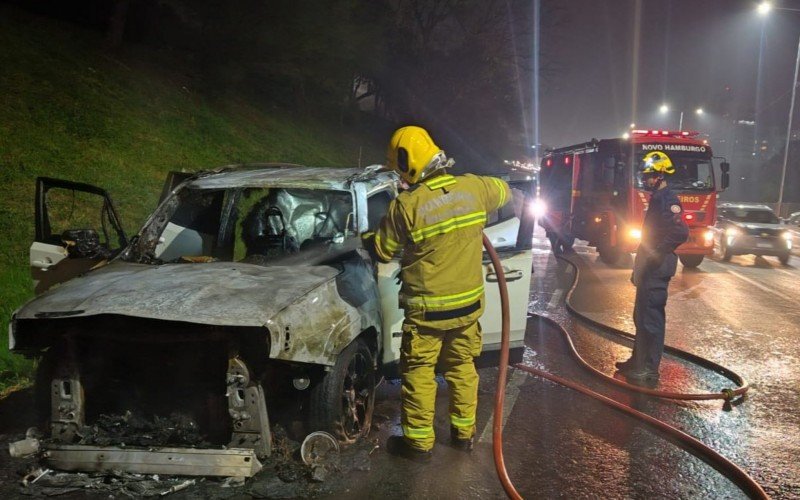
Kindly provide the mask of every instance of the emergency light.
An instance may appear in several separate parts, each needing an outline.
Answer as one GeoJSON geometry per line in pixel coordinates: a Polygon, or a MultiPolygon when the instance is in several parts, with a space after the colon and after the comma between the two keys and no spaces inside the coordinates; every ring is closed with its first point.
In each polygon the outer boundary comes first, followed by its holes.
{"type": "Polygon", "coordinates": [[[631,134],[635,136],[652,137],[694,137],[699,135],[700,133],[696,131],[653,130],[645,130],[632,130],[631,134]]]}

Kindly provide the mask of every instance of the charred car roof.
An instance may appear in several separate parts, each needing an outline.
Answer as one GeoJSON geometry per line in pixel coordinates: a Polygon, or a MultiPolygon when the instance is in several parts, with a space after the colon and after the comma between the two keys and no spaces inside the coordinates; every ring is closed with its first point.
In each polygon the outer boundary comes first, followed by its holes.
{"type": "Polygon", "coordinates": [[[201,173],[187,181],[188,187],[199,189],[221,189],[237,187],[268,187],[275,186],[314,189],[341,190],[349,190],[351,182],[358,181],[374,187],[397,180],[396,173],[384,171],[382,165],[374,165],[364,168],[307,167],[299,165],[266,163],[256,164],[233,165],[201,173]]]}

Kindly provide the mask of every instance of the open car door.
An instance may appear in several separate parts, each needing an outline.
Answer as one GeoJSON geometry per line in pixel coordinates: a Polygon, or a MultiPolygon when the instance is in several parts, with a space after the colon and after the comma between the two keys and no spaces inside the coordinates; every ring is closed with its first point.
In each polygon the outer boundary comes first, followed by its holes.
{"type": "MultiPolygon", "coordinates": [[[[499,210],[491,214],[484,232],[490,240],[500,258],[508,287],[510,321],[510,363],[521,362],[524,349],[524,340],[527,322],[531,275],[533,271],[532,243],[534,227],[533,205],[534,201],[534,186],[532,180],[513,181],[508,181],[512,191],[512,200],[499,210]]],[[[502,311],[499,292],[497,274],[487,252],[483,251],[483,259],[486,306],[484,313],[480,320],[483,333],[483,354],[478,362],[480,366],[498,365],[502,331],[502,311]]]]}
{"type": "MultiPolygon", "coordinates": [[[[512,191],[512,200],[500,209],[490,214],[484,233],[489,237],[501,260],[507,281],[510,303],[510,317],[511,362],[521,362],[524,345],[524,338],[527,321],[530,282],[532,270],[532,240],[534,227],[533,202],[533,181],[508,181],[512,191]]],[[[382,361],[383,366],[391,366],[399,361],[403,315],[398,299],[400,287],[400,262],[398,257],[387,263],[378,263],[378,283],[381,302],[384,351],[382,361]]],[[[483,332],[483,354],[478,362],[480,366],[496,365],[499,361],[502,315],[496,272],[486,252],[484,252],[483,269],[486,298],[486,309],[480,320],[483,332]]]]}
{"type": "Polygon", "coordinates": [[[35,239],[30,249],[30,264],[36,294],[41,293],[55,284],[66,281],[87,271],[111,258],[127,245],[127,239],[111,199],[106,191],[92,185],[50,178],[40,177],[36,179],[35,210],[35,239]]]}

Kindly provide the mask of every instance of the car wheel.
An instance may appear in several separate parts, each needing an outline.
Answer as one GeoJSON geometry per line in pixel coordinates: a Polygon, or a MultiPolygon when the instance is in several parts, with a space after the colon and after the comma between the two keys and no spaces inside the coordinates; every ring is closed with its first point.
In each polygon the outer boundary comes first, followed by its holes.
{"type": "Polygon", "coordinates": [[[619,261],[622,253],[617,247],[611,247],[605,246],[598,249],[601,260],[605,263],[611,266],[615,266],[619,261]]]}
{"type": "Polygon", "coordinates": [[[701,264],[704,259],[704,255],[680,255],[679,258],[684,267],[691,268],[696,268],[701,264]]]}
{"type": "Polygon", "coordinates": [[[731,260],[733,254],[732,253],[729,249],[726,243],[722,243],[721,247],[722,259],[722,260],[727,262],[731,260]]]}
{"type": "Polygon", "coordinates": [[[372,351],[364,340],[356,339],[338,355],[336,363],[330,371],[326,372],[322,380],[313,387],[310,396],[309,423],[311,431],[322,430],[330,433],[343,443],[352,443],[369,432],[374,406],[376,379],[375,361],[372,351]]]}
{"type": "Polygon", "coordinates": [[[790,255],[791,254],[787,253],[779,256],[778,257],[779,260],[782,265],[788,265],[790,259],[790,255]]]}

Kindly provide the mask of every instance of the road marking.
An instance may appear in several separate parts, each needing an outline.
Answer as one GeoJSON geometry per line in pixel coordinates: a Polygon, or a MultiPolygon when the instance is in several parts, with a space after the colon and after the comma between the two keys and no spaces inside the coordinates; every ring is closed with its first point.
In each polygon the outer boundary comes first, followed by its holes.
{"type": "MultiPolygon", "coordinates": [[[[502,428],[504,429],[510,414],[520,393],[520,386],[524,383],[528,376],[527,372],[520,370],[513,370],[513,374],[506,386],[503,410],[503,419],[502,428]]],[[[482,443],[493,439],[493,423],[494,413],[492,413],[483,430],[478,441],[482,443]]]]}
{"type": "Polygon", "coordinates": [[[763,285],[735,271],[729,269],[725,269],[725,271],[742,280],[753,285],[762,290],[772,294],[781,298],[788,301],[795,303],[800,303],[788,296],[773,289],[763,285]]]}
{"type": "Polygon", "coordinates": [[[564,292],[564,290],[560,288],[559,288],[554,291],[554,292],[551,299],[548,304],[548,307],[552,309],[558,306],[560,302],[564,292]]]}

